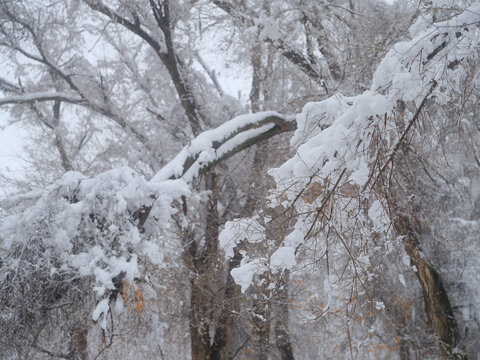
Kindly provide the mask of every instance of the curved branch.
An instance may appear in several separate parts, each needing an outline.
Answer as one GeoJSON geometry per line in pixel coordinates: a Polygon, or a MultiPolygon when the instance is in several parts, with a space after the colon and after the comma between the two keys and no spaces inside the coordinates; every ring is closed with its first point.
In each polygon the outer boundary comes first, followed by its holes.
{"type": "MultiPolygon", "coordinates": [[[[187,182],[205,173],[213,167],[245,149],[282,133],[296,130],[297,124],[294,116],[287,116],[274,112],[260,112],[260,113],[241,115],[223,124],[216,129],[205,131],[198,136],[152,178],[149,183],[159,183],[163,181],[183,178],[187,182]]],[[[149,205],[140,208],[132,214],[141,232],[153,206],[149,205]]]]}
{"type": "Polygon", "coordinates": [[[229,158],[235,154],[253,145],[261,142],[282,133],[295,130],[296,126],[295,118],[291,116],[287,116],[274,112],[260,112],[260,113],[241,115],[223,124],[216,129],[205,131],[198,136],[152,178],[151,182],[158,182],[170,179],[176,179],[183,178],[188,181],[204,173],[217,164],[229,158]]]}

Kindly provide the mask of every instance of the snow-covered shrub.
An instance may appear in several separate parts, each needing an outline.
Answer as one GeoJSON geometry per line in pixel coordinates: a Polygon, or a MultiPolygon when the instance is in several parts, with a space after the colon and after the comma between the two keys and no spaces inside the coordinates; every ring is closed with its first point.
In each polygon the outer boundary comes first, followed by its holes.
{"type": "Polygon", "coordinates": [[[102,319],[101,326],[105,330],[108,311],[125,286],[132,287],[138,303],[142,305],[142,299],[135,289],[135,280],[142,277],[141,258],[156,264],[162,263],[162,250],[155,241],[158,237],[159,226],[166,225],[176,211],[172,204],[174,200],[188,193],[188,188],[182,180],[168,180],[158,184],[149,184],[132,169],[126,167],[104,172],[93,178],[88,178],[77,172],[66,173],[58,182],[44,189],[16,197],[2,203],[5,215],[0,224],[1,269],[0,280],[2,308],[0,318],[4,336],[15,336],[15,328],[34,327],[35,323],[45,312],[61,303],[68,303],[73,297],[91,299],[93,293],[99,301],[96,309],[89,309],[94,321],[102,319]],[[152,227],[157,231],[157,237],[147,237],[152,227]],[[155,219],[152,225],[145,221],[148,215],[155,219]]]}

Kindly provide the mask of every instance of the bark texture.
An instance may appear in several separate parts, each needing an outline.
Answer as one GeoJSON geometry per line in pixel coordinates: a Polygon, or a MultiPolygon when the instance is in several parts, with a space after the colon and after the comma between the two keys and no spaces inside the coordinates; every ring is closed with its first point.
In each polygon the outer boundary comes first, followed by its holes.
{"type": "Polygon", "coordinates": [[[409,257],[411,263],[416,269],[416,275],[420,283],[422,289],[425,306],[425,310],[430,321],[431,330],[438,338],[439,343],[442,355],[445,359],[460,359],[464,360],[467,358],[459,354],[455,354],[454,351],[460,340],[458,327],[449,298],[444,286],[441,276],[422,254],[419,242],[419,239],[423,231],[422,227],[418,221],[414,222],[407,216],[397,209],[395,209],[392,214],[394,228],[397,234],[401,236],[406,252],[409,257]]]}

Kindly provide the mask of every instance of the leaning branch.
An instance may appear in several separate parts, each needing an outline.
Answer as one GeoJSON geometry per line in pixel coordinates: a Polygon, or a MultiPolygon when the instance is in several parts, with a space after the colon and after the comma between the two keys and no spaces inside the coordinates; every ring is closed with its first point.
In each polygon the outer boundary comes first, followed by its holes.
{"type": "MultiPolygon", "coordinates": [[[[320,84],[328,95],[329,92],[325,80],[320,72],[316,70],[310,61],[298,50],[290,46],[281,39],[273,39],[264,35],[263,40],[274,48],[289,61],[296,66],[312,80],[320,84]]],[[[250,11],[241,12],[237,10],[231,2],[223,0],[213,0],[213,4],[231,16],[249,27],[256,26],[255,15],[250,11]]]]}
{"type": "MultiPolygon", "coordinates": [[[[173,159],[166,165],[151,179],[149,183],[160,183],[167,180],[183,179],[187,182],[203,174],[216,165],[228,159],[243,150],[282,133],[295,130],[297,126],[294,116],[287,116],[274,112],[262,112],[239,116],[212,130],[208,130],[200,134],[173,159]]],[[[133,213],[133,217],[141,231],[149,216],[152,206],[143,206],[133,213]]]]}
{"type": "Polygon", "coordinates": [[[182,178],[188,181],[204,173],[217,164],[228,159],[237,153],[249,147],[282,133],[295,130],[296,126],[295,118],[291,116],[287,116],[274,112],[259,112],[261,113],[242,115],[237,117],[223,124],[216,129],[205,131],[198,136],[152,178],[151,182],[158,182],[170,179],[177,179],[182,178]]]}

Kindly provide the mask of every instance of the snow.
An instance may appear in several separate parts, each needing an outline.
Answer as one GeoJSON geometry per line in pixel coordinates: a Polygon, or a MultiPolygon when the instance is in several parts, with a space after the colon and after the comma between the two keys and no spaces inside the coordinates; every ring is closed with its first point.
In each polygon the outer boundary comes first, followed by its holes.
{"type": "Polygon", "coordinates": [[[265,229],[258,221],[260,217],[254,217],[250,218],[242,218],[226,222],[224,228],[219,235],[219,244],[220,248],[224,249],[227,258],[233,257],[234,253],[234,249],[240,241],[247,240],[251,243],[257,243],[265,240],[265,229]]]}
{"type": "Polygon", "coordinates": [[[123,297],[118,296],[117,297],[114,304],[113,309],[114,314],[118,315],[123,313],[125,309],[124,302],[122,298],[123,297]]]}
{"type": "Polygon", "coordinates": [[[251,285],[255,274],[260,273],[264,268],[261,259],[256,259],[250,262],[242,261],[239,267],[232,269],[231,274],[236,284],[241,285],[241,292],[244,293],[251,285]]]}
{"type": "MultiPolygon", "coordinates": [[[[380,119],[380,116],[391,110],[394,105],[387,106],[387,99],[382,95],[367,90],[362,96],[354,98],[353,104],[349,106],[345,101],[337,110],[346,110],[334,121],[331,126],[311,137],[298,148],[295,155],[284,163],[280,168],[271,170],[270,174],[274,177],[281,188],[287,190],[292,198],[304,187],[313,173],[320,178],[331,177],[336,171],[341,172],[343,167],[350,171],[352,175],[351,180],[361,186],[367,181],[369,172],[368,165],[372,160],[368,157],[362,157],[362,151],[367,148],[371,124],[369,119],[380,119]],[[359,136],[364,141],[359,145],[359,136]]],[[[323,102],[317,103],[320,111],[331,108],[332,99],[326,99],[327,105],[323,102]]],[[[299,126],[295,136],[302,137],[301,129],[299,126]]],[[[333,99],[338,102],[338,95],[333,99]]]]}
{"type": "Polygon", "coordinates": [[[352,173],[349,178],[353,183],[359,185],[360,187],[364,186],[367,182],[369,178],[370,169],[369,169],[368,165],[364,159],[359,159],[359,161],[357,167],[352,173]]]}
{"type": "MultiPolygon", "coordinates": [[[[12,213],[0,222],[1,246],[7,251],[39,243],[37,255],[41,261],[57,261],[59,270],[68,271],[70,275],[94,278],[93,290],[102,298],[92,313],[92,320],[97,321],[103,316],[101,327],[106,329],[106,318],[110,308],[109,295],[114,288],[113,279],[121,273],[129,284],[142,274],[142,259],[160,266],[164,259],[163,248],[149,238],[148,226],[141,230],[132,215],[141,208],[151,208],[151,214],[161,226],[166,226],[177,209],[171,204],[182,196],[191,194],[188,184],[205,164],[213,162],[232,151],[239,145],[272,129],[276,125],[262,122],[271,116],[291,120],[275,111],[238,116],[215,129],[202,132],[148,182],[130,167],[121,167],[89,178],[77,172],[68,172],[56,183],[44,189],[3,201],[0,205],[12,213]]],[[[442,76],[450,70],[447,63],[462,59],[478,49],[478,31],[476,23],[480,7],[477,2],[461,15],[432,27],[419,19],[413,40],[397,44],[387,54],[375,72],[370,90],[354,97],[337,94],[319,102],[306,104],[296,119],[298,127],[291,141],[295,154],[280,167],[271,171],[278,185],[278,192],[295,201],[295,214],[308,214],[299,220],[282,245],[274,250],[269,259],[244,257],[239,267],[232,270],[231,275],[244,293],[253,282],[256,275],[269,268],[277,272],[296,267],[295,249],[306,240],[305,223],[312,222],[312,213],[318,213],[318,203],[310,204],[297,195],[309,186],[314,177],[325,186],[325,193],[332,189],[341,175],[347,174],[339,186],[348,185],[363,188],[374,173],[374,131],[391,134],[384,137],[391,151],[401,137],[391,116],[399,100],[418,105],[434,81],[446,86],[458,85],[458,78],[442,84],[442,76]],[[427,58],[444,40],[448,44],[437,56],[427,58]],[[465,36],[457,38],[454,33],[459,23],[465,29],[465,36]]],[[[219,244],[229,259],[233,256],[235,247],[242,241],[257,243],[267,241],[262,217],[228,221],[219,236],[219,244]]],[[[2,98],[0,104],[42,100],[61,96],[72,103],[82,100],[67,93],[47,93],[49,92],[2,98]]],[[[368,216],[376,230],[386,227],[386,214],[381,202],[376,200],[369,205],[368,216]]],[[[338,278],[328,273],[324,282],[329,307],[335,305],[338,278]]],[[[274,40],[278,35],[278,24],[260,20],[256,25],[262,28],[262,35],[274,40]]],[[[477,226],[478,222],[452,216],[451,220],[465,227],[477,226]]],[[[366,267],[371,266],[368,254],[356,253],[357,264],[366,267]]],[[[474,200],[479,196],[480,183],[469,184],[466,177],[463,186],[471,186],[474,200]]],[[[113,309],[117,314],[123,311],[122,300],[117,298],[113,309]]],[[[331,206],[336,211],[351,211],[355,205],[353,201],[343,209],[331,206]]],[[[400,260],[412,269],[408,255],[404,252],[400,260]]],[[[330,243],[332,264],[339,251],[330,243]]],[[[377,311],[386,307],[381,301],[375,301],[377,311]]],[[[398,274],[400,284],[407,286],[403,275],[398,274]]],[[[433,95],[438,99],[446,97],[438,92],[433,95]]],[[[49,267],[50,274],[55,274],[57,268],[49,267]]],[[[332,196],[339,197],[340,190],[332,196]]]]}
{"type": "Polygon", "coordinates": [[[348,109],[349,103],[353,102],[354,98],[348,98],[339,93],[320,102],[315,102],[307,103],[303,108],[302,112],[296,116],[297,125],[297,129],[290,141],[291,147],[296,147],[319,133],[332,124],[334,120],[348,109]]]}
{"type": "MultiPolygon", "coordinates": [[[[304,188],[313,174],[320,179],[334,179],[346,171],[352,183],[363,187],[370,177],[371,168],[375,158],[368,151],[374,130],[382,132],[390,131],[392,135],[388,140],[392,145],[399,141],[394,139],[396,125],[392,120],[391,115],[399,99],[420,104],[427,95],[433,80],[438,82],[442,80],[443,69],[447,67],[443,54],[448,54],[448,61],[461,60],[468,52],[449,51],[449,49],[465,48],[472,54],[479,40],[466,37],[457,37],[454,33],[456,28],[451,25],[466,24],[474,24],[480,7],[478,2],[459,16],[433,27],[428,28],[415,36],[413,40],[396,44],[387,54],[378,67],[373,77],[371,89],[356,97],[347,98],[339,93],[323,101],[306,104],[301,114],[297,117],[298,127],[292,139],[292,145],[298,146],[295,155],[278,168],[269,172],[291,201],[304,188]],[[434,57],[426,59],[443,41],[447,41],[447,46],[434,57]],[[448,32],[440,26],[447,26],[448,32]]],[[[464,30],[465,34],[475,33],[474,25],[470,25],[472,31],[464,30]]],[[[337,182],[333,180],[329,182],[331,187],[337,182]]],[[[437,98],[443,95],[437,91],[437,98]]],[[[451,87],[449,82],[445,87],[451,87]]]]}
{"type": "Polygon", "coordinates": [[[100,317],[103,313],[103,319],[101,323],[101,327],[104,331],[106,329],[107,321],[107,316],[109,309],[109,302],[108,298],[105,298],[98,303],[95,309],[92,314],[92,320],[96,322],[100,317]]]}
{"type": "Polygon", "coordinates": [[[385,306],[383,302],[379,301],[375,301],[375,308],[380,311],[385,310],[385,306]]]}
{"type": "Polygon", "coordinates": [[[389,225],[389,221],[387,215],[386,217],[385,211],[380,201],[378,200],[374,200],[371,205],[368,211],[368,216],[372,222],[374,227],[377,231],[381,231],[386,229],[389,225]]]}
{"type": "Polygon", "coordinates": [[[231,151],[236,147],[248,140],[267,132],[273,128],[276,124],[267,124],[257,128],[245,131],[237,135],[227,142],[218,148],[217,153],[217,157],[221,157],[231,151]]]}
{"type": "Polygon", "coordinates": [[[280,247],[271,255],[270,260],[270,264],[273,270],[289,270],[293,268],[296,264],[295,253],[295,249],[291,247],[280,247]]]}
{"type": "MultiPolygon", "coordinates": [[[[150,184],[131,168],[120,167],[89,178],[77,172],[68,172],[56,183],[44,189],[10,199],[1,203],[2,207],[11,209],[15,208],[16,212],[2,219],[0,226],[3,240],[1,246],[6,251],[27,245],[33,240],[37,242],[41,241],[41,247],[31,249],[30,251],[38,250],[35,261],[49,263],[53,259],[59,263],[58,268],[72,276],[93,277],[92,289],[99,296],[106,296],[115,289],[112,279],[120,274],[124,274],[124,281],[131,283],[141,274],[139,255],[155,264],[161,264],[163,257],[161,248],[141,233],[132,214],[144,206],[152,207],[151,214],[166,225],[176,210],[171,203],[176,199],[191,192],[184,180],[169,180],[159,183],[150,184]]],[[[104,298],[98,305],[93,314],[95,321],[108,310],[108,304],[104,298]]],[[[106,320],[104,316],[102,327],[106,326],[106,320]]]]}
{"type": "Polygon", "coordinates": [[[286,246],[295,248],[299,245],[303,243],[305,234],[301,231],[298,229],[294,229],[291,233],[286,236],[285,240],[285,244],[286,246]]]}

